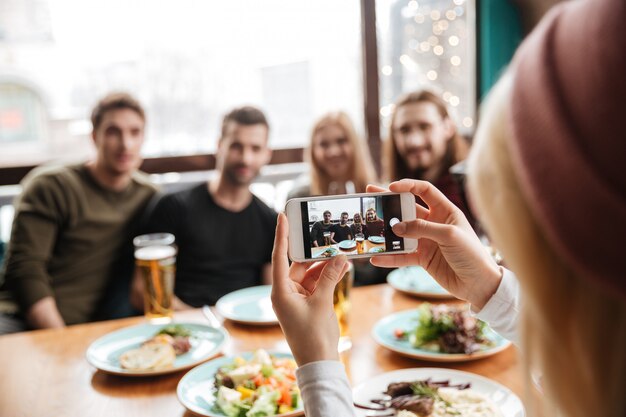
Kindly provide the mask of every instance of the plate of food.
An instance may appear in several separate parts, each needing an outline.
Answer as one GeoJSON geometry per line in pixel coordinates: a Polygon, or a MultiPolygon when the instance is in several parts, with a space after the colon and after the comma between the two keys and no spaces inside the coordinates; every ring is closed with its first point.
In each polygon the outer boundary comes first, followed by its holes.
{"type": "Polygon", "coordinates": [[[385,251],[385,248],[383,247],[372,247],[374,248],[370,248],[368,252],[371,253],[381,253],[385,251]]]}
{"type": "Polygon", "coordinates": [[[339,252],[337,248],[331,246],[324,249],[320,250],[317,248],[313,248],[312,250],[313,254],[312,257],[315,258],[327,258],[332,257],[338,254],[339,252]],[[317,249],[318,251],[315,250],[317,249]]]}
{"type": "Polygon", "coordinates": [[[408,357],[425,360],[440,362],[468,361],[482,358],[493,355],[507,348],[511,343],[491,329],[487,324],[472,316],[468,310],[468,306],[432,305],[428,303],[422,303],[418,309],[407,310],[392,314],[378,321],[372,330],[372,334],[377,343],[386,348],[408,357]]]}
{"type": "Polygon", "coordinates": [[[273,310],[271,300],[271,285],[264,285],[245,288],[229,293],[219,299],[215,306],[220,315],[227,319],[244,324],[261,325],[273,325],[278,324],[278,320],[273,310]]]}
{"type": "Polygon", "coordinates": [[[145,324],[124,328],[105,335],[93,342],[86,351],[86,358],[88,362],[98,369],[112,374],[134,376],[153,376],[186,370],[203,362],[218,354],[229,337],[227,332],[223,328],[218,329],[198,323],[178,323],[174,324],[145,324]]]}
{"type": "Polygon", "coordinates": [[[188,372],[180,381],[177,388],[177,397],[185,408],[198,415],[207,417],[272,416],[289,417],[302,415],[304,411],[299,389],[296,384],[295,371],[297,367],[292,355],[284,353],[269,353],[261,349],[254,352],[243,353],[235,357],[220,357],[197,367],[188,372]]]}
{"type": "Polygon", "coordinates": [[[364,417],[372,414],[405,417],[525,417],[525,410],[520,398],[507,388],[493,380],[474,374],[450,369],[434,368],[417,368],[392,371],[367,380],[353,389],[353,397],[358,417],[364,417]]]}
{"type": "Polygon", "coordinates": [[[352,250],[356,248],[356,241],[354,240],[343,240],[337,244],[338,248],[344,250],[352,250]]]}
{"type": "Polygon", "coordinates": [[[396,269],[389,273],[387,277],[387,282],[395,289],[401,292],[411,295],[421,297],[443,299],[453,299],[455,297],[442,287],[424,268],[417,266],[409,266],[396,269]]]}
{"type": "Polygon", "coordinates": [[[371,242],[377,244],[383,243],[385,242],[385,238],[381,236],[369,236],[368,239],[371,242]]]}

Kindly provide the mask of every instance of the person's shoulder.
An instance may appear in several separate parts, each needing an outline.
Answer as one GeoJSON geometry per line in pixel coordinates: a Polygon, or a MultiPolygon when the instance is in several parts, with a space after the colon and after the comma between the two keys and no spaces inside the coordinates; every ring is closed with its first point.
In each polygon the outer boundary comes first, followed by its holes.
{"type": "Polygon", "coordinates": [[[81,170],[85,168],[83,164],[75,164],[69,165],[50,163],[51,164],[40,165],[29,172],[21,181],[21,185],[24,193],[32,192],[44,188],[50,190],[56,189],[60,191],[66,191],[69,189],[75,188],[81,184],[81,170]]]}
{"type": "Polygon", "coordinates": [[[159,196],[157,205],[162,206],[173,206],[181,208],[195,205],[194,201],[198,199],[201,194],[208,194],[205,184],[199,184],[182,189],[170,192],[162,192],[159,196]]]}
{"type": "Polygon", "coordinates": [[[148,174],[142,171],[138,170],[133,172],[131,178],[134,184],[138,187],[146,190],[154,194],[159,190],[159,187],[151,181],[148,174]]]}
{"type": "Polygon", "coordinates": [[[253,194],[253,203],[258,212],[260,212],[265,218],[270,219],[275,224],[277,220],[277,212],[271,208],[259,198],[253,194]]]}

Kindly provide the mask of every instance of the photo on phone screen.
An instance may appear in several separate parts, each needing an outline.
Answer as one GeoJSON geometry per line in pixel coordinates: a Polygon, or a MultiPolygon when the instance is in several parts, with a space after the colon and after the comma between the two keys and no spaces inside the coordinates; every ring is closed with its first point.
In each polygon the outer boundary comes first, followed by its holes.
{"type": "Polygon", "coordinates": [[[304,248],[304,256],[308,259],[328,258],[339,254],[354,255],[366,254],[371,255],[387,252],[399,252],[404,250],[405,244],[404,239],[395,235],[392,230],[393,225],[402,220],[402,216],[400,194],[387,195],[352,197],[336,199],[305,201],[300,202],[304,248]]]}

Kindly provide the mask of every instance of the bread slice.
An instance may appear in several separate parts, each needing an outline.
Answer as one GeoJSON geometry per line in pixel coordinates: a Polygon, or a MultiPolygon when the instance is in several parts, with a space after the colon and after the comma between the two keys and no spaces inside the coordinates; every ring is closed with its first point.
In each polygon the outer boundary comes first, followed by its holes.
{"type": "Polygon", "coordinates": [[[172,346],[168,343],[150,343],[144,345],[137,349],[133,349],[125,352],[120,356],[120,365],[125,369],[138,371],[149,370],[155,370],[167,368],[173,366],[176,355],[172,346]]]}

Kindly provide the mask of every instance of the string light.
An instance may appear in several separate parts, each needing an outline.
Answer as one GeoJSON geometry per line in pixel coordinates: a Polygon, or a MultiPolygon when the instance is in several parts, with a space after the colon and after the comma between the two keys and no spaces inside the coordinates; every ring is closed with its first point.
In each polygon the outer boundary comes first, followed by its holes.
{"type": "Polygon", "coordinates": [[[433,46],[435,46],[439,44],[439,39],[435,36],[430,36],[428,39],[428,43],[433,46]]]}
{"type": "Polygon", "coordinates": [[[441,16],[439,11],[437,10],[432,10],[430,14],[431,19],[435,21],[439,20],[441,16]]]}
{"type": "Polygon", "coordinates": [[[452,46],[456,46],[459,44],[459,40],[460,41],[458,36],[453,35],[448,38],[448,43],[452,46]]]}
{"type": "Polygon", "coordinates": [[[390,65],[386,65],[382,67],[381,71],[383,74],[384,75],[388,76],[392,74],[393,73],[393,69],[390,65]]]}
{"type": "Polygon", "coordinates": [[[448,20],[452,21],[456,19],[456,14],[453,10],[450,10],[446,11],[445,15],[448,20]]]}
{"type": "MultiPolygon", "coordinates": [[[[425,18],[423,14],[417,14],[414,18],[415,22],[420,24],[424,22],[425,18]]],[[[456,15],[455,16],[456,18],[456,15]]]]}
{"type": "Polygon", "coordinates": [[[430,50],[430,46],[431,46],[429,42],[428,42],[425,41],[420,43],[420,47],[421,51],[426,52],[430,50]]]}
{"type": "Polygon", "coordinates": [[[455,96],[451,96],[449,101],[451,105],[455,107],[459,105],[460,103],[460,101],[459,97],[455,96]]]}
{"type": "Polygon", "coordinates": [[[450,59],[451,64],[455,66],[459,66],[461,63],[461,59],[460,57],[455,55],[456,56],[452,56],[450,59]]]}
{"type": "Polygon", "coordinates": [[[473,126],[473,122],[472,118],[468,117],[464,117],[462,122],[464,126],[468,128],[473,126]]]}
{"type": "Polygon", "coordinates": [[[444,48],[440,45],[438,45],[433,48],[433,53],[438,56],[441,56],[443,54],[444,50],[444,48]]]}
{"type": "Polygon", "coordinates": [[[432,70],[431,70],[427,72],[427,78],[432,81],[436,80],[438,75],[436,71],[432,70]]]}

